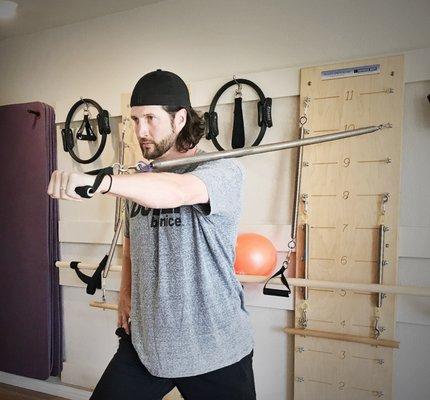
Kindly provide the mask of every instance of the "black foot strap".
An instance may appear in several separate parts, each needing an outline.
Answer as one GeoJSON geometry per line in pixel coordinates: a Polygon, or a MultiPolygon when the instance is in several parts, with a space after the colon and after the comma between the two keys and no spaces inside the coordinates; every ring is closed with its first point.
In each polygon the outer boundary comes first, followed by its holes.
{"type": "Polygon", "coordinates": [[[92,276],[89,276],[80,271],[78,267],[79,262],[74,261],[70,263],[70,267],[75,271],[77,275],[83,283],[87,284],[86,293],[92,295],[96,292],[96,289],[101,289],[101,275],[107,263],[108,255],[106,255],[102,260],[92,276]]]}
{"type": "Polygon", "coordinates": [[[232,148],[235,149],[239,148],[243,148],[245,144],[245,134],[243,117],[242,104],[242,97],[235,97],[234,117],[232,137],[232,148]]]}

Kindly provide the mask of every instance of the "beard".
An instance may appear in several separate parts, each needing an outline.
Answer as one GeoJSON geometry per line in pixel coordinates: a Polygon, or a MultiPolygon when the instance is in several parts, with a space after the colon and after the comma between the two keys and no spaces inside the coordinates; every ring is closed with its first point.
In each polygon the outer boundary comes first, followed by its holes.
{"type": "Polygon", "coordinates": [[[140,143],[140,147],[144,158],[151,160],[157,159],[167,152],[175,143],[176,138],[174,133],[172,129],[170,134],[159,142],[158,143],[153,141],[149,142],[150,147],[144,147],[144,145],[140,143]]]}

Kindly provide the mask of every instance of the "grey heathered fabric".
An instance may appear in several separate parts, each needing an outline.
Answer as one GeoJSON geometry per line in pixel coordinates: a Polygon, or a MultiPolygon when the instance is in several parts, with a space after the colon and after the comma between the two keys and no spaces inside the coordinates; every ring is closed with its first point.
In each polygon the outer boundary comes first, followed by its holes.
{"type": "MultiPolygon", "coordinates": [[[[237,160],[224,159],[168,170],[175,173],[192,173],[204,182],[209,193],[210,203],[205,205],[182,206],[174,209],[149,209],[127,200],[126,205],[124,235],[130,238],[132,275],[131,338],[140,359],[152,375],[172,378],[199,375],[233,364],[249,354],[254,346],[253,332],[248,312],[245,307],[242,286],[235,276],[233,269],[237,231],[241,208],[244,170],[237,160]]],[[[198,150],[198,154],[205,152],[198,150]]]]}

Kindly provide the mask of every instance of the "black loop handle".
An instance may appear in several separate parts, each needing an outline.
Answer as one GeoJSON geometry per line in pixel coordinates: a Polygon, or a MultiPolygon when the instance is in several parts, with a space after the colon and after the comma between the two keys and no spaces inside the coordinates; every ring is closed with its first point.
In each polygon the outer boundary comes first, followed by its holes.
{"type": "Polygon", "coordinates": [[[283,264],[282,267],[274,274],[267,280],[263,288],[263,294],[284,297],[289,297],[291,290],[287,280],[284,274],[284,272],[287,268],[283,264]],[[284,285],[287,289],[285,290],[266,288],[266,286],[270,280],[279,275],[281,280],[281,281],[284,285]]]}
{"type": "Polygon", "coordinates": [[[113,167],[107,167],[100,169],[86,172],[86,174],[91,175],[96,175],[95,181],[91,187],[90,185],[75,187],[75,191],[80,197],[85,198],[92,198],[101,184],[105,176],[114,174],[113,167]]]}
{"type": "Polygon", "coordinates": [[[206,139],[211,140],[216,148],[220,151],[226,150],[218,143],[217,137],[219,133],[218,126],[218,117],[215,108],[218,101],[222,94],[231,86],[241,84],[247,85],[253,88],[259,96],[259,101],[257,105],[258,109],[258,126],[260,126],[260,131],[252,146],[256,146],[260,144],[265,134],[267,127],[272,127],[273,123],[272,118],[272,98],[265,98],[263,91],[252,81],[245,79],[235,79],[228,82],[219,89],[215,95],[210,105],[209,111],[204,114],[207,127],[206,139]]]}

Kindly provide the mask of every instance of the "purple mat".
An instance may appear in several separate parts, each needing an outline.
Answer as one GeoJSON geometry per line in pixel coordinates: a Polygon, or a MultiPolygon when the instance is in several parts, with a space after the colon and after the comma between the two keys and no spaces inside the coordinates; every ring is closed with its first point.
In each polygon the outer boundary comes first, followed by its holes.
{"type": "Polygon", "coordinates": [[[0,156],[5,162],[0,174],[0,188],[2,199],[0,223],[1,240],[0,263],[0,326],[2,330],[0,345],[0,371],[46,380],[50,375],[58,375],[62,367],[60,297],[58,269],[53,265],[59,258],[58,227],[58,204],[46,194],[51,173],[56,167],[56,139],[54,110],[48,105],[38,102],[0,107],[0,133],[1,137],[0,156]]]}

